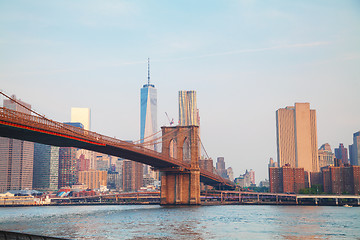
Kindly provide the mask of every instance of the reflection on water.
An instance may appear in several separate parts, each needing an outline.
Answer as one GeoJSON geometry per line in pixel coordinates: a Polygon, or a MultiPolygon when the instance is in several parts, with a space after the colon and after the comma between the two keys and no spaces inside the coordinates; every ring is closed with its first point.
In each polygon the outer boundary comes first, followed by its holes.
{"type": "Polygon", "coordinates": [[[48,207],[0,208],[0,229],[4,230],[77,239],[320,239],[360,239],[360,208],[289,206],[243,206],[239,205],[227,206],[181,207],[137,206],[70,206],[48,207]]]}

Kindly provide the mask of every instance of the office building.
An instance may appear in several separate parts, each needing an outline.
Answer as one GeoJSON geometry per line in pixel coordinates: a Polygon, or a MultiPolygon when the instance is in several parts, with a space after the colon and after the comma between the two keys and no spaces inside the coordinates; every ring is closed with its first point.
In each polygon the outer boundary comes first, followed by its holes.
{"type": "Polygon", "coordinates": [[[320,147],[318,151],[319,166],[320,170],[322,167],[331,166],[335,165],[334,164],[334,158],[335,158],[334,154],[331,149],[331,147],[327,142],[320,147]]]}
{"type": "Polygon", "coordinates": [[[179,91],[179,125],[183,126],[187,126],[192,125],[198,126],[200,125],[199,118],[199,112],[197,107],[196,92],[197,91],[179,91]]]}
{"type": "MultiPolygon", "coordinates": [[[[31,189],[33,181],[33,169],[34,147],[34,143],[26,141],[2,137],[0,137],[0,192],[11,190],[18,190],[31,189]]],[[[21,106],[12,100],[4,99],[3,104],[4,107],[12,110],[17,111],[28,114],[31,114],[31,105],[24,102],[18,99],[17,100],[15,94],[11,97],[21,104],[21,106]]]]}
{"type": "Polygon", "coordinates": [[[103,171],[92,170],[88,171],[80,171],[79,174],[78,182],[81,184],[84,184],[89,189],[100,189],[101,186],[107,186],[107,171],[103,171]]]}
{"type": "MultiPolygon", "coordinates": [[[[141,95],[140,104],[141,102],[140,111],[140,135],[141,143],[143,143],[146,148],[157,151],[157,146],[155,142],[156,137],[155,133],[158,132],[157,121],[157,90],[155,87],[155,85],[150,83],[150,71],[149,58],[148,60],[148,80],[146,85],[145,83],[141,89],[141,95]]],[[[143,173],[140,174],[145,174],[147,178],[153,178],[159,180],[159,175],[158,171],[154,171],[147,165],[143,165],[143,173]]]]}
{"type": "Polygon", "coordinates": [[[216,166],[216,170],[218,174],[219,175],[224,178],[228,178],[227,173],[227,171],[225,165],[224,157],[218,157],[217,159],[216,166]]]}
{"type": "MultiPolygon", "coordinates": [[[[140,136],[141,142],[148,141],[152,140],[151,136],[158,131],[157,124],[157,90],[154,85],[150,83],[150,78],[149,67],[148,70],[148,81],[141,89],[141,97],[140,102],[141,100],[140,125],[140,136]]],[[[156,150],[156,146],[153,144],[146,147],[150,148],[148,149],[156,150]]]]}
{"type": "Polygon", "coordinates": [[[353,134],[353,144],[349,146],[350,164],[356,166],[360,165],[360,131],[359,131],[353,134]]]}
{"type": "Polygon", "coordinates": [[[315,110],[310,109],[310,103],[295,103],[295,106],[278,109],[276,113],[277,141],[277,147],[278,163],[280,167],[284,166],[287,164],[294,168],[304,168],[304,171],[311,172],[315,172],[319,171],[318,157],[317,140],[316,114],[315,110]]]}
{"type": "Polygon", "coordinates": [[[59,147],[53,146],[37,143],[35,143],[34,148],[34,156],[33,179],[33,188],[43,190],[57,190],[58,188],[59,161],[59,147]]]}
{"type": "Polygon", "coordinates": [[[270,186],[270,193],[299,193],[300,190],[308,187],[308,177],[307,179],[308,174],[304,170],[304,168],[294,168],[288,165],[281,167],[270,167],[269,172],[270,180],[269,178],[270,186]]]}
{"type": "Polygon", "coordinates": [[[339,148],[335,148],[335,156],[337,159],[341,159],[341,160],[343,164],[347,164],[349,163],[348,159],[348,155],[347,148],[344,147],[343,143],[340,143],[339,146],[339,148]]]}

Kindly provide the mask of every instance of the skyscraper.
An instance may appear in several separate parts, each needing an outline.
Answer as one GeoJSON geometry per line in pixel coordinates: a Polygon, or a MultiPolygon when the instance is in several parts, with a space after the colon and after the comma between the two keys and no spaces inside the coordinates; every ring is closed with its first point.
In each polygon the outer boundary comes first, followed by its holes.
{"type": "MultiPolygon", "coordinates": [[[[153,84],[150,84],[150,78],[149,61],[148,64],[148,81],[141,89],[141,104],[140,135],[141,143],[145,137],[147,142],[152,139],[152,135],[157,132],[157,90],[153,84]]],[[[146,147],[156,151],[156,145],[154,144],[146,147]]]]}
{"type": "Polygon", "coordinates": [[[350,154],[350,164],[355,166],[356,165],[360,165],[360,131],[353,133],[353,144],[349,146],[350,154]]]}
{"type": "Polygon", "coordinates": [[[229,177],[227,175],[227,171],[225,167],[225,164],[224,157],[218,157],[217,159],[216,166],[216,170],[219,175],[224,178],[225,178],[229,177]]]}
{"type": "Polygon", "coordinates": [[[199,126],[199,113],[197,107],[196,95],[196,91],[179,91],[179,125],[184,126],[192,125],[199,126]]]}
{"type": "MultiPolygon", "coordinates": [[[[158,129],[157,128],[157,90],[153,84],[150,84],[150,64],[148,58],[148,80],[146,85],[145,83],[141,89],[141,96],[140,102],[141,100],[140,129],[140,135],[141,143],[147,142],[153,140],[158,129]]],[[[149,166],[143,164],[143,174],[150,174],[152,178],[158,178],[158,172],[152,171],[149,166]]],[[[145,145],[146,148],[157,151],[157,147],[155,143],[145,145]]],[[[136,169],[135,173],[140,173],[136,169]]]]}
{"type": "Polygon", "coordinates": [[[46,145],[45,144],[35,143],[34,148],[34,157],[33,180],[33,188],[37,189],[52,190],[57,190],[58,188],[59,159],[59,147],[46,145]]]}
{"type": "Polygon", "coordinates": [[[277,151],[279,168],[287,164],[292,167],[301,168],[308,172],[318,172],[319,170],[318,158],[317,139],[316,116],[315,110],[310,109],[310,103],[295,103],[295,106],[278,109],[276,113],[277,141],[277,151]]]}
{"type": "MultiPolygon", "coordinates": [[[[0,137],[0,192],[11,190],[19,190],[27,188],[30,189],[32,188],[33,178],[33,169],[34,147],[34,143],[26,141],[2,137],[0,137]]],[[[15,94],[11,97],[21,104],[21,106],[12,100],[8,100],[4,99],[3,104],[4,107],[13,110],[25,113],[30,114],[31,105],[24,102],[18,99],[17,100],[15,94]]]]}
{"type": "Polygon", "coordinates": [[[335,156],[337,159],[341,159],[343,164],[347,164],[348,162],[348,158],[347,147],[346,149],[342,143],[340,143],[339,146],[339,148],[335,148],[335,156]]]}

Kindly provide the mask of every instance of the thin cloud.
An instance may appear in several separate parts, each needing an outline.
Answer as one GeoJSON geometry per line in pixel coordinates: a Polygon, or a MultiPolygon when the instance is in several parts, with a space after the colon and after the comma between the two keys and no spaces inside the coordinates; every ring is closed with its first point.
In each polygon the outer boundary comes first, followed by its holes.
{"type": "MultiPolygon", "coordinates": [[[[261,48],[245,49],[233,51],[224,52],[208,54],[201,55],[197,56],[180,58],[164,60],[162,61],[173,61],[186,60],[200,58],[212,57],[219,56],[234,55],[246,53],[252,53],[270,51],[284,49],[300,48],[313,47],[331,44],[331,42],[327,42],[323,41],[325,42],[318,42],[304,43],[292,44],[275,46],[271,47],[261,48]]],[[[161,63],[162,60],[157,61],[161,63]]]]}
{"type": "MultiPolygon", "coordinates": [[[[321,46],[331,44],[331,42],[327,42],[323,41],[325,42],[320,42],[302,43],[282,45],[270,47],[262,48],[245,49],[234,51],[206,54],[197,56],[193,56],[180,58],[164,59],[152,60],[152,62],[165,62],[180,61],[184,60],[206,58],[211,57],[231,55],[235,55],[247,53],[251,53],[271,51],[283,49],[305,48],[312,47],[321,46]]],[[[45,71],[24,72],[19,74],[24,75],[45,75],[58,73],[71,72],[75,72],[88,71],[94,69],[98,69],[108,67],[114,67],[128,65],[142,64],[146,63],[146,59],[142,61],[122,62],[114,63],[102,64],[89,67],[71,68],[56,69],[45,71]]],[[[17,74],[13,74],[8,74],[3,75],[19,75],[17,74]]]]}

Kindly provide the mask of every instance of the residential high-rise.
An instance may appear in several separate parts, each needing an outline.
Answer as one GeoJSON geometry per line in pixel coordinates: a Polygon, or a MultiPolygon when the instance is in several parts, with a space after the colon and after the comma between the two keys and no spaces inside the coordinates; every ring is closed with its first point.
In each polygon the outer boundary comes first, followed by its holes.
{"type": "Polygon", "coordinates": [[[339,148],[335,148],[335,156],[337,159],[341,159],[343,164],[345,164],[349,163],[348,161],[348,157],[347,148],[344,147],[343,143],[340,143],[339,146],[339,148]]]}
{"type": "MultiPolygon", "coordinates": [[[[154,85],[150,83],[150,64],[148,58],[148,80],[146,85],[145,83],[141,89],[141,97],[140,101],[141,105],[140,114],[140,138],[141,143],[148,142],[145,146],[146,148],[157,151],[157,144],[150,142],[156,138],[155,134],[158,130],[157,125],[157,90],[154,85]]],[[[143,165],[143,172],[140,174],[148,174],[150,177],[158,179],[160,175],[156,172],[151,170],[150,166],[143,165]]]]}
{"type": "Polygon", "coordinates": [[[295,106],[278,109],[276,113],[277,141],[277,151],[279,168],[287,164],[292,167],[301,168],[308,172],[318,172],[319,170],[318,158],[317,139],[316,116],[315,110],[310,109],[310,103],[295,103],[295,106]]]}
{"type": "Polygon", "coordinates": [[[123,185],[123,191],[127,192],[131,192],[138,191],[143,185],[143,164],[142,164],[138,162],[127,160],[123,160],[122,173],[123,181],[122,179],[123,185]]]}
{"type": "Polygon", "coordinates": [[[320,170],[322,167],[330,166],[333,166],[334,164],[334,154],[331,149],[331,147],[327,142],[320,147],[318,151],[319,166],[320,170]]]}
{"type": "Polygon", "coordinates": [[[200,125],[199,118],[199,112],[197,108],[196,93],[196,91],[179,91],[179,125],[184,126],[193,125],[198,126],[200,125]]]}
{"type": "Polygon", "coordinates": [[[59,188],[66,187],[70,187],[75,184],[77,183],[77,160],[76,156],[77,152],[77,148],[71,147],[60,147],[59,152],[59,167],[58,182],[58,186],[59,188]]]}
{"type": "Polygon", "coordinates": [[[282,167],[270,167],[269,170],[270,193],[281,193],[292,192],[299,193],[300,190],[308,187],[307,178],[307,174],[303,168],[295,168],[288,166],[290,165],[286,165],[282,167]]]}
{"type": "Polygon", "coordinates": [[[34,148],[34,157],[33,180],[33,189],[52,190],[57,190],[58,188],[59,161],[59,147],[41,144],[39,143],[35,143],[34,148]]]}
{"type": "Polygon", "coordinates": [[[360,165],[360,131],[353,133],[353,144],[351,145],[349,145],[350,159],[350,164],[356,166],[356,165],[360,165]]]}
{"type": "MultiPolygon", "coordinates": [[[[34,143],[26,141],[2,137],[0,137],[0,192],[11,190],[31,189],[33,181],[33,169],[34,147],[34,143]]],[[[11,97],[21,104],[21,106],[12,100],[4,99],[3,104],[4,107],[13,110],[25,113],[30,114],[31,105],[24,102],[18,99],[17,100],[15,94],[11,97]]]]}
{"type": "Polygon", "coordinates": [[[347,165],[335,166],[330,166],[326,168],[322,169],[322,177],[324,189],[324,192],[328,193],[337,194],[341,194],[345,193],[350,194],[354,194],[358,195],[360,192],[360,166],[352,166],[345,164],[347,165]]]}

